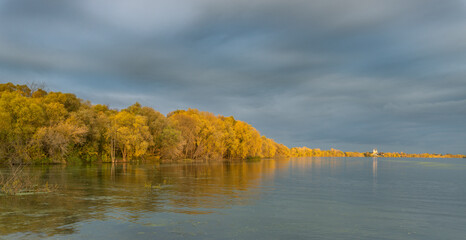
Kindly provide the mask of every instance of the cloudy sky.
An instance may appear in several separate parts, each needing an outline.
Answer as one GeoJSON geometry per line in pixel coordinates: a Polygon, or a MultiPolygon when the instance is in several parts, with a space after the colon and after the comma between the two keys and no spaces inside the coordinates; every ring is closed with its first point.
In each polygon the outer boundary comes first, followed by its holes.
{"type": "Polygon", "coordinates": [[[115,108],[123,108],[137,101],[165,114],[176,109],[194,108],[236,118],[250,123],[265,135],[287,145],[327,149],[332,147],[346,151],[368,151],[375,147],[382,151],[457,153],[466,154],[466,0],[460,0],[255,0],[18,0],[0,0],[0,81],[13,83],[43,82],[49,90],[75,93],[78,97],[115,108]]]}

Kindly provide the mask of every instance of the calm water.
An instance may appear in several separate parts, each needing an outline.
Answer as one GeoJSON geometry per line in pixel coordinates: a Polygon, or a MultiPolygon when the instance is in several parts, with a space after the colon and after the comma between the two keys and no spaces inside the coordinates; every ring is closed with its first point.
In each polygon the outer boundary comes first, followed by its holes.
{"type": "Polygon", "coordinates": [[[247,163],[243,162],[140,165],[133,164],[78,166],[52,166],[27,168],[26,171],[51,184],[57,183],[62,187],[54,193],[14,197],[0,196],[0,239],[33,239],[37,238],[70,239],[248,239],[466,239],[466,159],[438,159],[336,158],[295,158],[247,163]]]}

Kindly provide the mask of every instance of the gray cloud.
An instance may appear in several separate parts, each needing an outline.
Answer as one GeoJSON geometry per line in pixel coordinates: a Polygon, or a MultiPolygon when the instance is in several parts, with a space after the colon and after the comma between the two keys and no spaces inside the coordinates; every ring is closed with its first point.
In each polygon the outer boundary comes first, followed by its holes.
{"type": "Polygon", "coordinates": [[[433,0],[393,1],[354,0],[316,1],[293,0],[289,1],[268,0],[248,1],[179,0],[175,1],[125,0],[84,0],[80,1],[38,0],[2,0],[0,4],[0,77],[3,82],[11,81],[19,83],[34,81],[45,82],[51,90],[74,92],[80,97],[119,108],[123,108],[137,101],[166,113],[175,109],[191,107],[224,115],[233,115],[252,124],[264,134],[290,146],[305,145],[312,147],[364,151],[376,146],[382,151],[466,153],[466,111],[466,3],[460,0],[440,1],[433,0]]]}

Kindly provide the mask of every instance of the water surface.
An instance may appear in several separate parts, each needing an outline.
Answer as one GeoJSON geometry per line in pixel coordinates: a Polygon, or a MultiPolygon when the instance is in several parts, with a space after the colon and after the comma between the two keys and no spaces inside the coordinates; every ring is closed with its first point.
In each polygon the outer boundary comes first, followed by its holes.
{"type": "Polygon", "coordinates": [[[29,167],[23,170],[38,177],[41,181],[61,185],[54,193],[19,196],[0,196],[0,239],[100,239],[104,238],[121,239],[147,238],[170,239],[465,239],[466,232],[466,159],[316,158],[293,158],[287,159],[263,160],[259,162],[222,162],[159,164],[111,164],[76,166],[43,166],[29,167]]]}

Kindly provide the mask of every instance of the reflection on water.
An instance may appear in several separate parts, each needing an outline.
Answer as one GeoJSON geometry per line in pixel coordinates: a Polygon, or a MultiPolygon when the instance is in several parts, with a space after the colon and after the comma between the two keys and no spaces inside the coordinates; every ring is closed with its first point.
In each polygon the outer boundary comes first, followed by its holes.
{"type": "Polygon", "coordinates": [[[44,195],[0,197],[0,233],[7,234],[22,232],[32,232],[41,233],[46,230],[48,236],[65,233],[69,234],[74,233],[73,223],[89,220],[106,220],[108,211],[120,211],[128,214],[109,217],[117,219],[123,218],[127,221],[135,221],[146,212],[172,212],[188,214],[210,214],[217,208],[224,208],[229,206],[246,204],[259,197],[260,191],[256,189],[263,181],[273,178],[275,167],[285,167],[286,161],[278,163],[274,160],[257,163],[236,162],[210,163],[138,165],[124,164],[110,164],[83,166],[53,166],[31,167],[26,170],[39,177],[50,184],[56,183],[62,186],[58,192],[44,195]]]}
{"type": "Polygon", "coordinates": [[[25,170],[51,184],[60,184],[60,189],[55,193],[24,196],[0,196],[0,236],[8,238],[89,238],[93,239],[106,238],[126,239],[135,236],[169,239],[220,239],[280,239],[293,238],[346,239],[350,238],[365,239],[455,239],[466,234],[466,193],[463,185],[466,179],[464,159],[438,160],[415,159],[403,162],[395,159],[359,158],[294,158],[265,160],[258,162],[214,162],[139,165],[135,164],[111,164],[76,166],[43,166],[29,167],[25,170]],[[446,164],[459,167],[446,168],[438,167],[446,164]]]}

